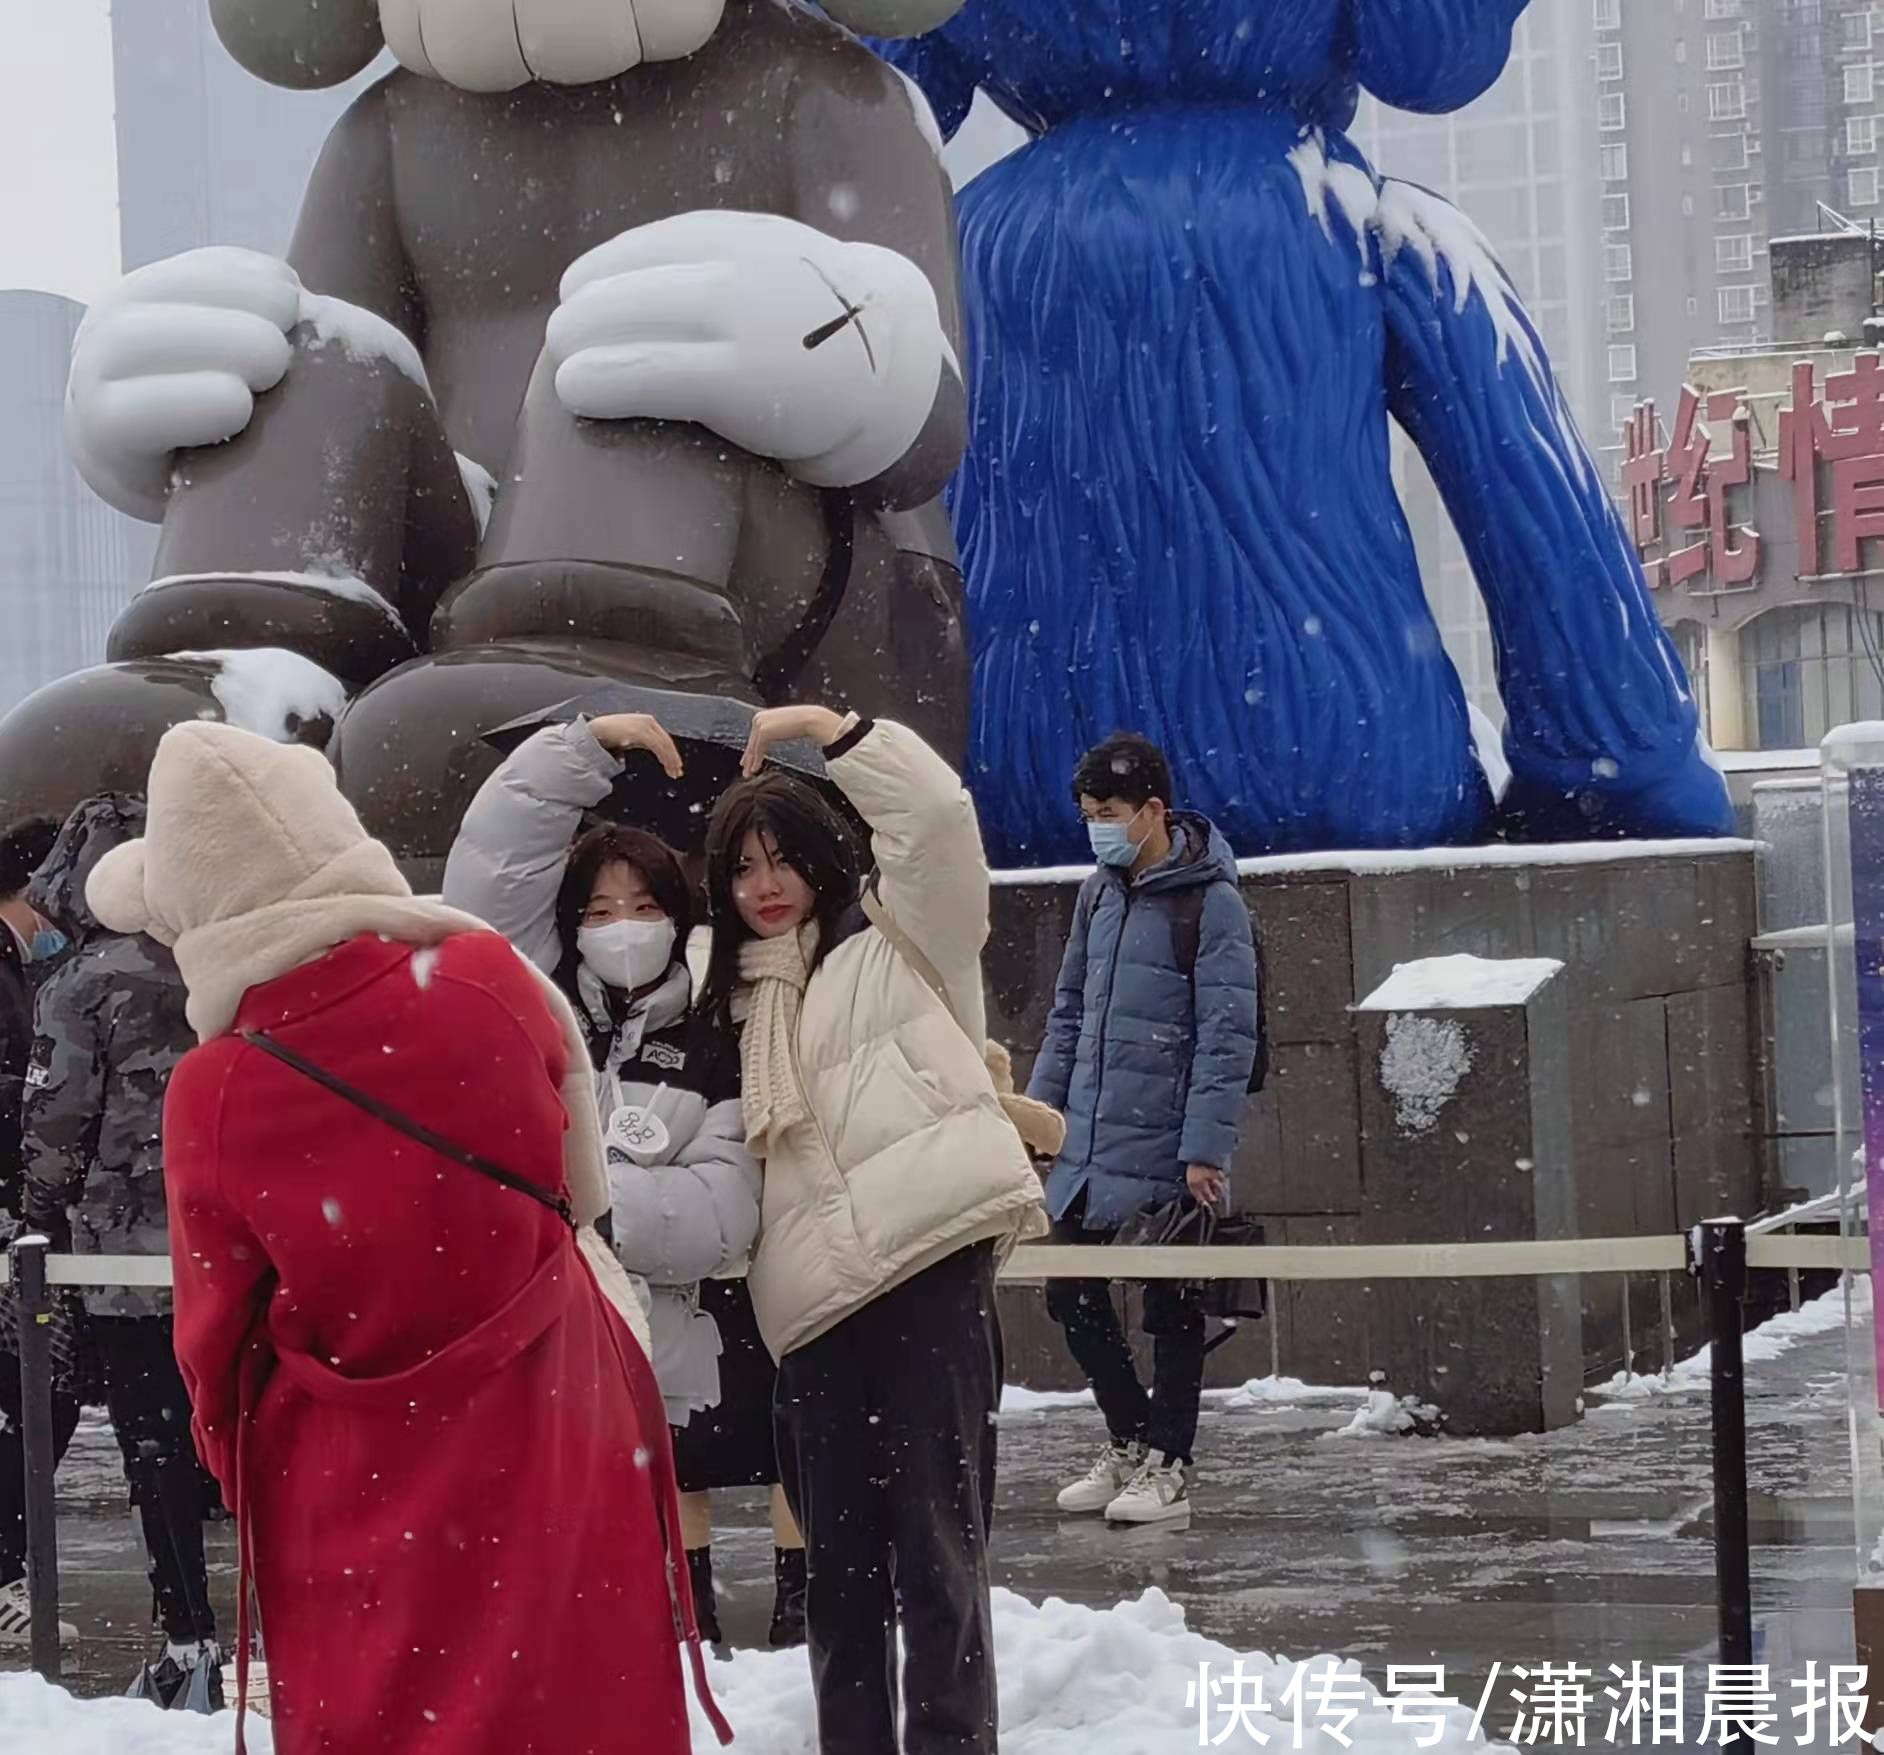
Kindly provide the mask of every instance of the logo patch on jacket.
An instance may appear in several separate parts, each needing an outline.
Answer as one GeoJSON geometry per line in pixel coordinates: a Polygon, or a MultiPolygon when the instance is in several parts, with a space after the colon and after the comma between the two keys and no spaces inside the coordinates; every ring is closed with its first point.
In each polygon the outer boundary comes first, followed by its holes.
{"type": "Polygon", "coordinates": [[[25,1087],[30,1090],[43,1088],[50,1084],[50,1067],[51,1049],[48,1043],[36,1048],[28,1067],[25,1079],[25,1087]]]}
{"type": "Polygon", "coordinates": [[[644,1046],[637,1059],[668,1071],[678,1071],[685,1066],[687,1058],[685,1050],[667,1043],[653,1042],[644,1046]]]}

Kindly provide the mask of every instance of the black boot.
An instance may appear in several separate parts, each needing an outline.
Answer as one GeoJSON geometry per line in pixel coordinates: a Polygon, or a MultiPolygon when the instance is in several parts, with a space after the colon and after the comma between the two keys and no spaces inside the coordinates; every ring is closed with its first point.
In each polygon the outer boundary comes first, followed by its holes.
{"type": "Polygon", "coordinates": [[[703,1643],[719,1647],[723,1642],[718,1616],[710,1546],[685,1551],[697,1623],[703,1643]]]}
{"type": "Polygon", "coordinates": [[[769,1637],[770,1646],[775,1649],[798,1647],[806,1644],[806,1556],[804,1550],[775,1548],[775,1602],[769,1637]]]}

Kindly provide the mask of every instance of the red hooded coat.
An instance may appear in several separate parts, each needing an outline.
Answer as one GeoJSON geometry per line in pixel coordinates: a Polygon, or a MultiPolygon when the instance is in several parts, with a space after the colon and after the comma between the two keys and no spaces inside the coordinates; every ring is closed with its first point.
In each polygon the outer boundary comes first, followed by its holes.
{"type": "Polygon", "coordinates": [[[256,1029],[448,1139],[556,1192],[563,1184],[565,1041],[525,964],[496,936],[466,933],[423,953],[369,934],[246,994],[234,1028],[190,1053],[172,1079],[166,1114],[166,1169],[173,1223],[177,1354],[194,1401],[199,1445],[240,1520],[267,1648],[278,1751],[403,1755],[680,1755],[690,1747],[679,1645],[692,1618],[683,1569],[671,1569],[662,1526],[674,1503],[665,1419],[650,1369],[554,1212],[407,1138],[242,1041],[256,1029]]]}

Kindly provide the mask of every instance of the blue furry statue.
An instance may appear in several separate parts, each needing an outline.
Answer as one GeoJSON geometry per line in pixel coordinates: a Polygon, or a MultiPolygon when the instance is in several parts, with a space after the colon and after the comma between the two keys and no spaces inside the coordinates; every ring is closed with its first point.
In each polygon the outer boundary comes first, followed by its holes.
{"type": "Polygon", "coordinates": [[[1479,231],[1432,192],[1377,175],[1346,136],[1361,86],[1396,107],[1439,113],[1467,104],[1498,78],[1526,0],[973,0],[941,31],[881,50],[920,85],[951,134],[980,88],[1035,138],[970,184],[959,202],[972,320],[972,438],[952,499],[975,628],[972,780],[993,851],[1013,864],[1074,857],[1085,844],[1062,801],[1079,752],[1123,726],[1165,745],[1187,794],[1246,853],[1315,849],[1728,833],[1733,820],[1679,660],[1657,621],[1624,529],[1555,384],[1539,336],[1479,231]],[[1496,807],[1476,753],[1463,693],[1425,601],[1409,531],[1390,478],[1389,413],[1412,435],[1440,486],[1489,604],[1506,712],[1510,786],[1496,807]]]}

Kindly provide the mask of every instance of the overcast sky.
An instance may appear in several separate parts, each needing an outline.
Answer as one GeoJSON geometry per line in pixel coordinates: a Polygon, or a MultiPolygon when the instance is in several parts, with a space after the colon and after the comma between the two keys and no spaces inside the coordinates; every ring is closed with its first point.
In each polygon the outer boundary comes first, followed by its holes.
{"type": "Polygon", "coordinates": [[[109,0],[0,0],[0,42],[6,50],[7,94],[0,111],[0,213],[0,288],[31,287],[87,300],[118,274],[119,254],[109,0]]]}

